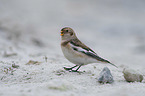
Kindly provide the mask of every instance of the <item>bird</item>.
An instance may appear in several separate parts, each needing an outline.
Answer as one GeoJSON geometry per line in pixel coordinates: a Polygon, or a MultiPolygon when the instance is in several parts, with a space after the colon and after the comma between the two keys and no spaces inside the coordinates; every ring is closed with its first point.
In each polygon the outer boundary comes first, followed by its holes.
{"type": "Polygon", "coordinates": [[[78,72],[79,68],[82,66],[93,63],[107,63],[112,65],[116,67],[117,67],[116,65],[105,59],[104,59],[97,55],[97,53],[96,53],[90,48],[80,41],[77,37],[73,29],[69,27],[66,27],[62,28],[60,33],[61,37],[61,48],[65,58],[72,63],[73,63],[76,65],[70,68],[64,67],[63,67],[65,70],[73,72],[78,72]],[[76,70],[72,70],[75,68],[76,68],[76,70]]]}

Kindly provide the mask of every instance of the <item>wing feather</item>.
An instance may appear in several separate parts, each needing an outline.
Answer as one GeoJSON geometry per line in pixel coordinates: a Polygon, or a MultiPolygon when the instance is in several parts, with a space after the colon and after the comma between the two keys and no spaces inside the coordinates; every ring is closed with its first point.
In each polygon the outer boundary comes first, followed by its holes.
{"type": "Polygon", "coordinates": [[[73,45],[81,48],[88,51],[89,52],[91,52],[97,55],[93,50],[88,47],[79,40],[78,39],[74,39],[69,42],[73,45]]]}
{"type": "Polygon", "coordinates": [[[110,63],[110,62],[100,57],[92,50],[89,48],[88,50],[88,47],[84,48],[84,47],[79,45],[77,46],[76,47],[77,44],[70,42],[70,44],[73,49],[74,50],[78,52],[80,52],[84,54],[86,54],[86,55],[98,60],[103,62],[110,63]]]}
{"type": "Polygon", "coordinates": [[[95,52],[85,45],[80,41],[78,39],[74,39],[70,41],[70,44],[73,49],[74,50],[78,52],[80,52],[87,55],[88,56],[89,56],[99,61],[106,63],[108,63],[118,68],[117,66],[113,64],[109,61],[102,58],[98,56],[95,52]]]}

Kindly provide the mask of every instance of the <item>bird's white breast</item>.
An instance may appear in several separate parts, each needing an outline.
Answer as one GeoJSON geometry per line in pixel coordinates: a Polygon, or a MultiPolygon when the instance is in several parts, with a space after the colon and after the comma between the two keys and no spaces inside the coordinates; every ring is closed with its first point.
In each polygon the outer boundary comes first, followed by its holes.
{"type": "Polygon", "coordinates": [[[61,46],[64,56],[71,62],[77,65],[85,65],[91,63],[96,63],[97,61],[97,60],[90,57],[80,52],[78,52],[72,49],[72,48],[69,43],[65,46],[61,46]]]}

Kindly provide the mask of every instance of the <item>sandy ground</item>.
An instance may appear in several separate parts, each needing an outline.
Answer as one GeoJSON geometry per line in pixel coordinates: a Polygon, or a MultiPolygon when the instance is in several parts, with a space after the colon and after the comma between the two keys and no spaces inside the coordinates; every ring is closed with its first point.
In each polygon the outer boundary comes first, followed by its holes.
{"type": "Polygon", "coordinates": [[[123,76],[122,72],[124,68],[131,68],[137,71],[142,74],[145,78],[145,32],[145,13],[144,9],[145,2],[142,0],[117,0],[119,1],[113,0],[100,0],[84,1],[80,0],[76,1],[72,0],[63,0],[59,1],[53,0],[14,0],[12,1],[0,0],[0,69],[0,96],[117,96],[144,96],[145,92],[145,79],[141,83],[137,82],[131,83],[126,82],[123,76]],[[74,73],[65,71],[62,67],[66,66],[70,67],[74,65],[66,60],[63,55],[61,51],[60,44],[60,29],[66,26],[72,27],[75,31],[78,37],[83,42],[87,45],[91,47],[98,55],[109,60],[118,66],[120,68],[116,68],[110,65],[104,64],[96,64],[96,63],[81,67],[80,70],[83,73],[74,73]],[[110,69],[115,81],[113,84],[100,84],[97,82],[99,74],[106,65],[110,69]]]}

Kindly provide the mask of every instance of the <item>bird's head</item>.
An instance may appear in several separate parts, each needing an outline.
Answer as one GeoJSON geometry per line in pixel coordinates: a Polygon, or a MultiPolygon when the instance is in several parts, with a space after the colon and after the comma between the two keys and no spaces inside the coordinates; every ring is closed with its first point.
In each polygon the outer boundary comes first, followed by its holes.
{"type": "Polygon", "coordinates": [[[61,29],[61,34],[62,40],[69,40],[77,38],[76,37],[76,36],[72,28],[66,27],[61,29]]]}

